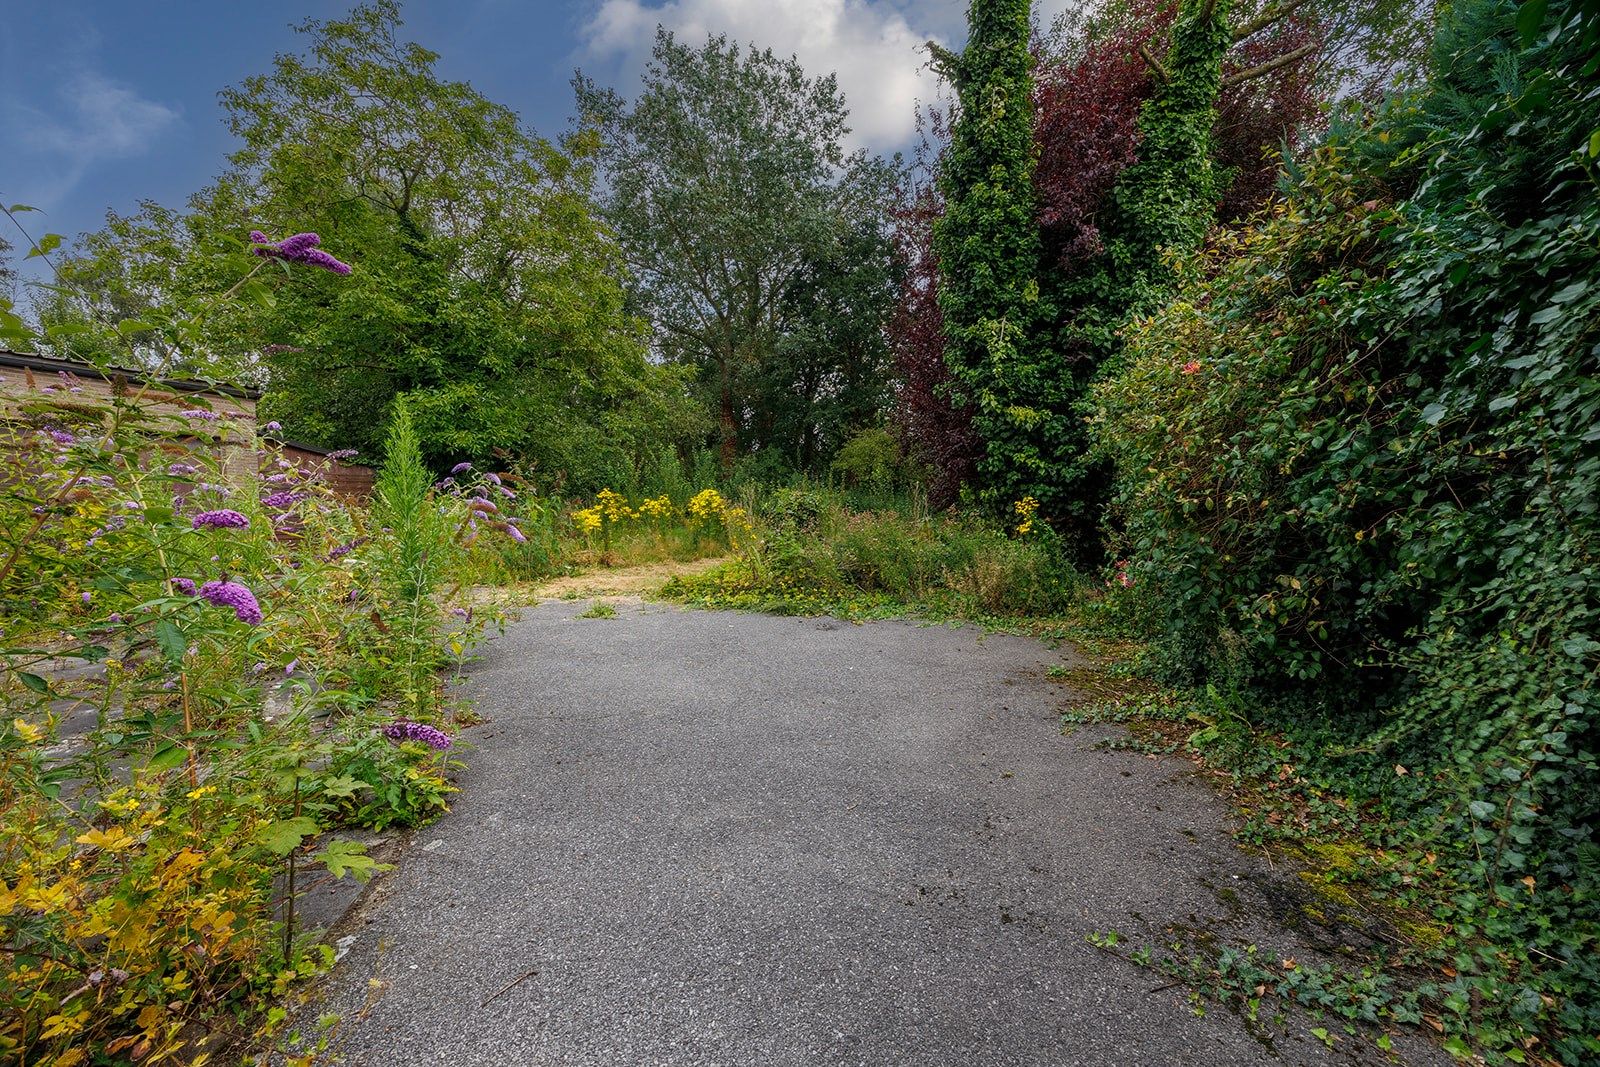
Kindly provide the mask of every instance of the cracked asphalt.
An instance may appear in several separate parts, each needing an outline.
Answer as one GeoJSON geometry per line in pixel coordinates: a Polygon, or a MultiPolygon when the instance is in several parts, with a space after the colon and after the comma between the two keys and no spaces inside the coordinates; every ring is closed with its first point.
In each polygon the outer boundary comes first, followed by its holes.
{"type": "Polygon", "coordinates": [[[452,812],[423,831],[338,930],[348,949],[313,1010],[343,1015],[334,1043],[346,1064],[551,1065],[1214,1065],[1387,1062],[1344,1035],[1330,1051],[1299,1026],[1261,1038],[1219,1005],[1197,1017],[1184,988],[1089,944],[1092,932],[1160,943],[1165,926],[1219,924],[1250,940],[1290,936],[1263,919],[1265,864],[1231,844],[1224,807],[1183,762],[1098,750],[1093,730],[1062,736],[1057,715],[1067,692],[1043,674],[1065,654],[1024,638],[903,622],[847,623],[621,603],[616,619],[578,619],[587,602],[545,602],[486,645],[464,688],[487,722],[464,732],[466,766],[452,812]]]}

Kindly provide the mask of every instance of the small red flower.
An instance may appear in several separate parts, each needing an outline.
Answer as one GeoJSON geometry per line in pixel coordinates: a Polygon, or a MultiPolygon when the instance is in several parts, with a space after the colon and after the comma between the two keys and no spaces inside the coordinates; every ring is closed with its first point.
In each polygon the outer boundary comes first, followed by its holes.
{"type": "Polygon", "coordinates": [[[1197,373],[1201,368],[1201,363],[1197,360],[1190,360],[1182,366],[1181,371],[1184,375],[1191,375],[1197,373]]]}

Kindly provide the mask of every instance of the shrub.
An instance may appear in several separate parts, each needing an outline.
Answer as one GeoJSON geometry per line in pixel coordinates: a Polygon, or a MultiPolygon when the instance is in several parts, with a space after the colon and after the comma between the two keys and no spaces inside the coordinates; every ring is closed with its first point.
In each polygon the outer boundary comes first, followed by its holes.
{"type": "Polygon", "coordinates": [[[1412,768],[1404,783],[1383,786],[1408,827],[1444,851],[1455,883],[1452,974],[1440,997],[1452,1024],[1492,1050],[1541,1039],[1549,1055],[1574,1064],[1599,1056],[1600,847],[1595,814],[1600,609],[1597,565],[1600,285],[1600,207],[1594,184],[1600,100],[1592,90],[1596,26],[1571,3],[1550,3],[1543,28],[1507,1],[1459,4],[1441,29],[1434,77],[1427,94],[1394,103],[1370,126],[1342,131],[1298,174],[1289,199],[1248,232],[1220,241],[1171,306],[1133,328],[1126,371],[1097,390],[1099,448],[1115,461],[1130,571],[1170,673],[1298,697],[1288,721],[1303,732],[1343,743],[1354,777],[1368,752],[1412,768]]]}

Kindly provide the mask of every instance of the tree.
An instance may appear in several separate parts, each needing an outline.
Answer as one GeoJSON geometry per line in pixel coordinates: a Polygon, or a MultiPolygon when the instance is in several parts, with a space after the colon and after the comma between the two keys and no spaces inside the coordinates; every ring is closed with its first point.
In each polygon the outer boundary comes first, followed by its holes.
{"type": "Polygon", "coordinates": [[[1058,430],[1050,413],[1055,390],[1047,353],[1039,347],[1037,325],[1047,314],[1039,304],[1039,237],[1033,181],[1032,92],[1029,3],[1025,0],[973,0],[969,8],[969,40],[960,56],[929,43],[935,64],[954,85],[958,100],[949,146],[937,175],[945,211],[933,228],[933,249],[939,264],[938,302],[943,322],[944,358],[952,377],[951,401],[973,408],[974,429],[983,446],[975,466],[975,482],[980,498],[996,511],[1023,495],[1046,474],[1049,438],[1058,430]]]}
{"type": "Polygon", "coordinates": [[[653,326],[656,349],[667,360],[695,366],[715,411],[722,462],[731,465],[741,446],[779,445],[805,454],[819,427],[799,427],[829,378],[859,378],[858,369],[879,359],[882,344],[858,333],[862,318],[875,330],[889,307],[886,295],[875,305],[891,266],[889,242],[878,233],[894,175],[889,165],[843,148],[848,112],[832,75],[810,79],[796,60],[711,37],[700,48],[681,43],[659,28],[641,90],[631,107],[615,91],[598,87],[581,73],[573,80],[582,131],[596,135],[605,176],[605,213],[632,274],[632,295],[653,326]],[[783,405],[797,395],[802,409],[757,413],[751,404],[783,405]]]}
{"type": "Polygon", "coordinates": [[[583,483],[619,478],[644,446],[685,434],[694,423],[677,375],[646,360],[640,325],[626,312],[616,249],[593,211],[591,170],[581,138],[566,153],[524,129],[514,113],[463,84],[438,77],[433,52],[399,38],[399,7],[391,0],[372,0],[340,20],[308,21],[299,28],[310,44],[304,54],[279,54],[272,69],[221,94],[231,130],[242,142],[227,173],[194,201],[197,227],[214,234],[315,232],[356,270],[347,280],[297,271],[232,332],[265,362],[264,414],[284,422],[287,432],[317,443],[380,452],[387,411],[404,396],[430,462],[511,452],[583,483]]]}

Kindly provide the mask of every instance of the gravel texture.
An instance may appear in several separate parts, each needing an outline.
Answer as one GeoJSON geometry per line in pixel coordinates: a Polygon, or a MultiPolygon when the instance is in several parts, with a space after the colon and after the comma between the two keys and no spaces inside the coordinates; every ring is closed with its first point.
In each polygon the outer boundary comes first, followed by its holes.
{"type": "Polygon", "coordinates": [[[1298,1025],[1263,1041],[1221,1006],[1197,1018],[1182,988],[1088,944],[1089,933],[1110,930],[1159,942],[1163,926],[1255,923],[1265,865],[1230,843],[1223,804],[1182,763],[1096,749],[1093,731],[1059,734],[1062,687],[1042,675],[1064,655],[1031,640],[943,626],[770,617],[622,603],[615,619],[577,619],[587,603],[546,602],[488,645],[465,686],[487,723],[465,732],[467,766],[453,812],[417,835],[404,856],[338,931],[349,950],[311,1011],[342,1014],[335,1043],[347,1064],[550,1065],[1219,1065],[1349,1062],[1363,1055],[1350,1039],[1330,1053],[1298,1025]]]}

